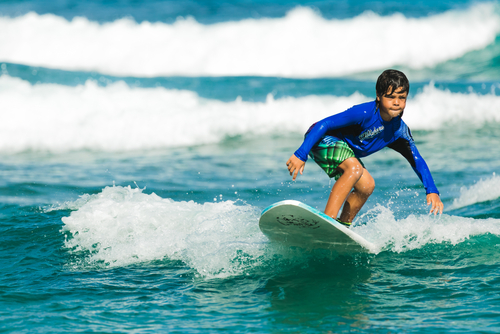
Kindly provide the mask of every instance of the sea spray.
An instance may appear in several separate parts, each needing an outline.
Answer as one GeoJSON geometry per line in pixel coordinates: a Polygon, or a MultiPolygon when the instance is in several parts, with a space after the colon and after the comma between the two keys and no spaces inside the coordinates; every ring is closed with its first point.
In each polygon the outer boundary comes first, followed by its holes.
{"type": "MultiPolygon", "coordinates": [[[[101,193],[83,196],[74,203],[67,203],[56,209],[77,209],[62,219],[64,224],[62,231],[66,236],[65,248],[75,256],[68,265],[77,268],[104,268],[125,266],[159,260],[182,261],[199,275],[208,278],[244,275],[257,271],[265,271],[278,266],[285,267],[304,266],[319,259],[335,259],[335,252],[310,251],[302,250],[298,247],[288,247],[270,242],[258,229],[259,209],[245,204],[228,201],[200,204],[191,201],[183,202],[162,198],[153,193],[148,195],[138,188],[112,186],[104,188],[101,193]]],[[[352,230],[386,251],[399,253],[422,248],[431,245],[449,244],[456,245],[472,237],[490,234],[500,236],[500,219],[476,219],[445,215],[436,217],[432,215],[410,215],[405,218],[396,220],[392,211],[387,207],[378,205],[361,216],[352,230]]]]}
{"type": "MultiPolygon", "coordinates": [[[[63,219],[64,225],[62,230],[66,235],[65,247],[74,254],[81,254],[80,263],[72,264],[103,268],[121,266],[163,259],[183,261],[202,276],[225,276],[233,274],[240,274],[246,269],[244,257],[251,258],[255,261],[263,254],[265,237],[259,232],[257,223],[259,212],[256,208],[244,204],[238,205],[233,201],[199,204],[192,201],[182,202],[162,198],[153,193],[147,194],[137,187],[105,187],[101,193],[86,197],[78,203],[82,206],[63,219]],[[233,261],[239,257],[241,261],[233,261]]],[[[74,207],[70,202],[67,207],[74,207]]]]}
{"type": "Polygon", "coordinates": [[[394,214],[389,207],[378,205],[359,217],[353,230],[377,245],[384,250],[398,253],[422,248],[429,245],[449,244],[456,245],[472,237],[490,234],[500,236],[500,220],[491,218],[487,219],[475,219],[449,215],[445,214],[436,216],[432,215],[410,215],[405,218],[399,219],[395,219],[394,214]]]}

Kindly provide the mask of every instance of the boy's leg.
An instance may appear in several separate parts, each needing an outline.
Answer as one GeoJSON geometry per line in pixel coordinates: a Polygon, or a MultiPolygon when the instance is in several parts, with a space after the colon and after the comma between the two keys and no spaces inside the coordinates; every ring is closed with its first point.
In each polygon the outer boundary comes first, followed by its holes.
{"type": "Polygon", "coordinates": [[[375,183],[372,177],[366,169],[364,169],[362,175],[359,179],[354,186],[354,190],[350,193],[346,200],[341,214],[340,219],[343,222],[351,223],[359,211],[365,203],[370,195],[372,194],[375,187],[375,183]]]}
{"type": "Polygon", "coordinates": [[[353,188],[362,177],[364,168],[358,160],[357,158],[348,158],[337,167],[343,170],[343,174],[337,180],[332,188],[325,210],[325,214],[335,219],[337,218],[338,213],[344,202],[353,188]]]}

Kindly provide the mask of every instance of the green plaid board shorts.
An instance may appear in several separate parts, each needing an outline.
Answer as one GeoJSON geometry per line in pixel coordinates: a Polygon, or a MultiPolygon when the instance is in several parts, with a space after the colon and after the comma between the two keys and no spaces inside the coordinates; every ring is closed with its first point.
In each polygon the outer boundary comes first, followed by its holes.
{"type": "MultiPolygon", "coordinates": [[[[321,141],[316,144],[310,151],[309,155],[326,173],[329,177],[338,180],[343,173],[338,167],[342,162],[351,157],[356,157],[352,149],[348,145],[347,143],[333,136],[324,136],[321,141]]],[[[358,159],[361,164],[364,168],[364,164],[358,159]]]]}

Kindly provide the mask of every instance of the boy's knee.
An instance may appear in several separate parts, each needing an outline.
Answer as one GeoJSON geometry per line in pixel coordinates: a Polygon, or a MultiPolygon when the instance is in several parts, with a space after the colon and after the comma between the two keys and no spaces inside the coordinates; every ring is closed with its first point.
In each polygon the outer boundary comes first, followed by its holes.
{"type": "Polygon", "coordinates": [[[364,168],[358,160],[359,159],[353,158],[348,158],[339,166],[343,171],[344,174],[349,174],[355,176],[359,178],[363,175],[364,168]]]}
{"type": "Polygon", "coordinates": [[[358,188],[357,190],[363,193],[366,197],[370,196],[373,192],[375,188],[375,182],[372,176],[371,176],[368,172],[363,174],[363,181],[358,184],[358,188]]]}
{"type": "Polygon", "coordinates": [[[375,188],[375,182],[372,177],[371,180],[368,184],[366,188],[366,193],[367,191],[368,195],[371,195],[372,194],[375,188]]]}

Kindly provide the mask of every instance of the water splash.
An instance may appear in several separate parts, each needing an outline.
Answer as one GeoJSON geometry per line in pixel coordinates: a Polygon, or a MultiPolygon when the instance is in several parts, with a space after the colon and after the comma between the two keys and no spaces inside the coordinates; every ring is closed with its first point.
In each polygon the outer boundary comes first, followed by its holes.
{"type": "Polygon", "coordinates": [[[472,237],[487,234],[492,234],[500,236],[500,220],[491,218],[485,219],[477,219],[454,216],[443,214],[442,216],[426,215],[411,215],[402,219],[395,219],[394,214],[390,208],[378,205],[358,218],[357,224],[363,224],[354,227],[353,230],[374,243],[384,250],[398,253],[421,248],[428,245],[447,244],[456,245],[472,237]]]}
{"type": "MultiPolygon", "coordinates": [[[[138,188],[112,186],[104,188],[101,193],[83,197],[75,202],[62,205],[60,209],[71,208],[78,209],[62,219],[64,224],[62,231],[66,236],[65,247],[74,257],[68,265],[77,268],[103,268],[124,266],[158,260],[182,261],[199,275],[206,278],[243,275],[260,270],[274,270],[278,267],[305,265],[313,259],[326,256],[320,251],[311,253],[295,248],[286,247],[270,243],[258,228],[259,209],[251,206],[230,201],[200,204],[193,202],[180,202],[145,193],[138,188]]],[[[433,244],[447,244],[456,245],[474,236],[489,234],[500,235],[500,219],[475,219],[444,215],[440,217],[411,215],[403,219],[395,220],[393,212],[388,208],[379,205],[359,218],[368,222],[354,227],[352,230],[386,251],[401,252],[417,249],[433,244]]],[[[334,254],[328,251],[330,258],[334,254]]]]}
{"type": "MultiPolygon", "coordinates": [[[[192,201],[182,202],[162,198],[153,193],[147,195],[142,189],[127,187],[106,187],[101,193],[85,197],[74,203],[67,203],[66,207],[75,208],[75,203],[81,206],[63,219],[64,225],[62,231],[67,235],[65,246],[71,253],[83,255],[85,265],[104,267],[114,267],[165,259],[182,261],[202,275],[218,277],[242,273],[250,263],[244,258],[251,258],[254,262],[263,254],[265,238],[258,229],[259,210],[248,205],[238,205],[233,201],[199,204],[192,201]]],[[[82,264],[72,263],[77,266],[82,264]]]]}

